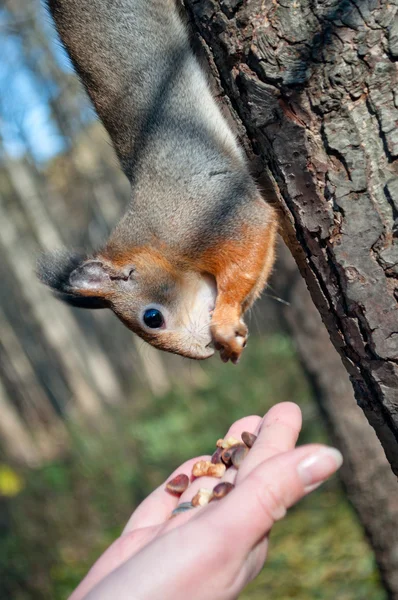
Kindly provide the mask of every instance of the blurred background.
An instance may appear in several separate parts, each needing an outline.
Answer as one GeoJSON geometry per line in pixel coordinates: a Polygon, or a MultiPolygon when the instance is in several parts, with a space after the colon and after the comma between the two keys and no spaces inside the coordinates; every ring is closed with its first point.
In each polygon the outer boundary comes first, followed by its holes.
{"type": "Polygon", "coordinates": [[[271,538],[269,565],[241,597],[247,599],[382,599],[393,597],[394,575],[390,573],[396,541],[390,530],[398,509],[389,488],[396,484],[372,431],[356,406],[349,383],[302,282],[283,247],[273,281],[251,316],[251,340],[239,366],[224,365],[216,357],[203,364],[159,353],[134,336],[107,311],[86,312],[63,305],[35,280],[35,262],[41,252],[61,247],[92,248],[102,243],[128,201],[129,187],[117,164],[112,148],[54,34],[51,22],[38,0],[3,0],[0,4],[0,508],[0,599],[66,599],[96,558],[119,533],[135,506],[184,459],[213,450],[216,439],[223,436],[232,420],[254,413],[261,415],[276,402],[293,399],[303,408],[304,426],[300,442],[331,441],[343,449],[346,459],[341,482],[335,478],[289,512],[288,518],[276,525],[271,538]]]}

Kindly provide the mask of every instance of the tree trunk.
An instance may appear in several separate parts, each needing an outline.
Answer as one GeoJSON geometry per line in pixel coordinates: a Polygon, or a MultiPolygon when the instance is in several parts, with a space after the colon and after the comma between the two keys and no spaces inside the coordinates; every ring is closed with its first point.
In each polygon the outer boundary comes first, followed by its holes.
{"type": "Polygon", "coordinates": [[[398,258],[397,227],[398,205],[398,117],[395,61],[398,55],[397,0],[294,0],[275,2],[267,0],[184,0],[206,48],[210,48],[213,66],[265,169],[269,167],[277,193],[285,238],[307,283],[314,301],[351,378],[357,400],[380,439],[394,472],[398,475],[398,317],[397,296],[398,258]]]}
{"type": "Polygon", "coordinates": [[[390,468],[378,439],[369,425],[363,413],[355,404],[352,386],[339,356],[333,347],[303,280],[286,247],[280,247],[276,275],[273,282],[274,289],[289,305],[279,303],[279,311],[286,328],[295,341],[299,356],[325,420],[333,443],[341,450],[344,456],[344,464],[339,474],[347,495],[358,515],[372,545],[384,584],[391,598],[398,598],[398,503],[396,478],[390,468]]]}

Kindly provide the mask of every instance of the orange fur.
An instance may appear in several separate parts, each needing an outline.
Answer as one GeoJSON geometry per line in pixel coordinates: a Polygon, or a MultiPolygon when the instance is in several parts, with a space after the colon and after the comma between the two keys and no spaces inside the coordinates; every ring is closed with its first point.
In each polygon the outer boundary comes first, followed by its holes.
{"type": "Polygon", "coordinates": [[[268,278],[274,262],[274,250],[277,222],[272,214],[266,225],[260,227],[255,225],[244,225],[233,240],[221,239],[217,242],[217,246],[211,246],[195,259],[191,259],[181,256],[177,257],[168,255],[166,248],[162,248],[158,243],[152,246],[125,248],[106,247],[97,257],[110,265],[111,269],[120,270],[131,267],[149,274],[151,270],[155,272],[163,271],[177,280],[183,271],[189,270],[197,272],[209,273],[216,278],[218,294],[215,316],[223,321],[230,320],[232,312],[238,319],[251,305],[261,292],[268,278]]]}
{"type": "Polygon", "coordinates": [[[160,274],[166,274],[175,281],[181,280],[186,271],[213,275],[217,285],[217,296],[211,322],[211,330],[216,349],[219,349],[223,360],[238,361],[246,342],[247,328],[241,317],[261,293],[271,272],[275,256],[274,250],[277,227],[276,215],[268,205],[263,221],[259,220],[258,224],[246,224],[235,230],[233,239],[219,239],[216,244],[206,248],[200,255],[194,258],[189,258],[179,255],[160,245],[158,240],[154,240],[153,246],[128,248],[122,249],[109,246],[97,257],[109,265],[110,271],[127,272],[132,268],[145,275],[146,283],[156,282],[160,274]]]}
{"type": "Polygon", "coordinates": [[[154,267],[178,279],[181,269],[178,264],[168,259],[165,251],[161,248],[153,246],[146,246],[144,247],[138,247],[126,248],[122,251],[118,249],[107,248],[97,256],[99,259],[111,264],[114,269],[121,270],[125,268],[135,268],[140,271],[148,271],[154,267]]]}
{"type": "Polygon", "coordinates": [[[244,226],[238,236],[236,240],[225,240],[216,250],[210,247],[200,258],[198,264],[200,270],[211,273],[217,280],[218,295],[217,306],[220,302],[225,306],[236,307],[241,306],[244,310],[249,307],[263,288],[272,268],[275,254],[274,247],[276,232],[276,220],[271,220],[264,229],[253,226],[244,226]]]}

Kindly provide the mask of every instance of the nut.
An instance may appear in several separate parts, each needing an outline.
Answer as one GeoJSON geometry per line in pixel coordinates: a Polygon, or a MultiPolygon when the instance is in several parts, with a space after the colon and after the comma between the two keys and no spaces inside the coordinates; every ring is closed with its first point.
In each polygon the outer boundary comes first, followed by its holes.
{"type": "Polygon", "coordinates": [[[217,448],[213,454],[211,458],[211,463],[213,464],[217,464],[222,462],[221,459],[222,452],[223,452],[222,448],[217,448]]]}
{"type": "Polygon", "coordinates": [[[193,506],[191,502],[186,502],[179,504],[172,512],[170,518],[171,518],[179,514],[186,512],[191,509],[193,508],[193,506]]]}
{"type": "Polygon", "coordinates": [[[244,432],[243,432],[241,436],[243,441],[246,445],[248,448],[252,448],[253,445],[257,438],[257,436],[256,435],[246,431],[244,432]]]}
{"type": "Polygon", "coordinates": [[[201,460],[194,464],[192,471],[192,475],[195,477],[209,476],[210,477],[216,477],[220,478],[225,472],[226,468],[224,464],[222,463],[213,464],[211,461],[205,461],[201,460]]]}
{"type": "Polygon", "coordinates": [[[212,491],[208,489],[204,488],[200,488],[196,495],[193,497],[192,501],[192,505],[195,507],[200,506],[204,506],[209,503],[210,500],[212,496],[212,491]]]}
{"type": "Polygon", "coordinates": [[[232,455],[235,450],[241,446],[246,447],[243,443],[238,443],[234,445],[227,448],[222,452],[221,457],[222,460],[226,466],[230,466],[231,464],[232,459],[232,455]]]}
{"type": "Polygon", "coordinates": [[[226,449],[222,451],[221,455],[221,459],[223,463],[227,466],[229,466],[231,465],[231,448],[233,448],[235,447],[233,446],[230,448],[226,448],[226,449]]]}
{"type": "Polygon", "coordinates": [[[234,484],[227,482],[222,482],[218,484],[217,484],[213,490],[212,496],[210,501],[217,500],[222,498],[226,496],[235,487],[234,484]]]}
{"type": "Polygon", "coordinates": [[[249,448],[242,444],[234,450],[232,454],[231,459],[233,466],[237,469],[239,469],[243,461],[247,455],[249,451],[249,448]]]}
{"type": "Polygon", "coordinates": [[[216,444],[217,447],[220,448],[226,449],[232,446],[240,443],[241,442],[232,436],[231,436],[225,439],[219,439],[216,444]]]}
{"type": "Polygon", "coordinates": [[[185,474],[179,474],[171,480],[166,484],[166,490],[171,493],[175,495],[180,495],[188,488],[189,482],[189,477],[185,474]]]}

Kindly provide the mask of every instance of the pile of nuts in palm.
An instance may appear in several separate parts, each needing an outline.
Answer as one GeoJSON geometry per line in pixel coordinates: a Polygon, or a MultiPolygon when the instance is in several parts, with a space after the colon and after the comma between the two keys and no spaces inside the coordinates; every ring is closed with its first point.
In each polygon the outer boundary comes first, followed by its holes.
{"type": "MultiPolygon", "coordinates": [[[[166,484],[166,490],[173,495],[180,496],[187,490],[191,481],[204,476],[209,477],[222,478],[226,472],[228,468],[234,467],[237,471],[257,438],[254,434],[247,432],[243,432],[241,436],[242,442],[233,437],[217,440],[216,449],[209,461],[205,460],[200,460],[193,465],[191,477],[183,473],[176,476],[166,484]]],[[[234,488],[234,484],[224,481],[215,486],[212,490],[205,488],[200,488],[191,501],[182,503],[173,511],[171,516],[173,516],[199,506],[204,506],[210,502],[222,499],[234,488]]]]}

